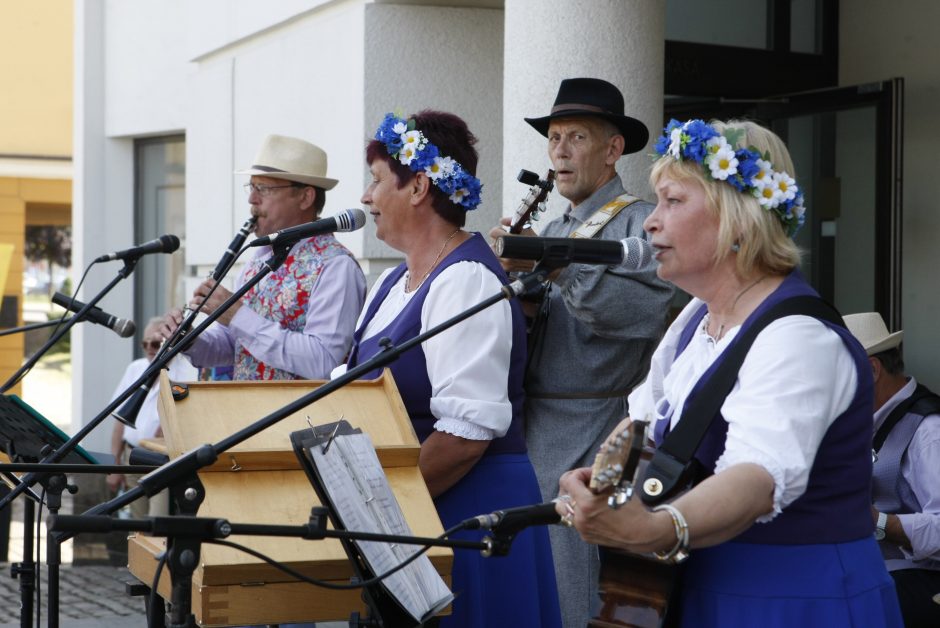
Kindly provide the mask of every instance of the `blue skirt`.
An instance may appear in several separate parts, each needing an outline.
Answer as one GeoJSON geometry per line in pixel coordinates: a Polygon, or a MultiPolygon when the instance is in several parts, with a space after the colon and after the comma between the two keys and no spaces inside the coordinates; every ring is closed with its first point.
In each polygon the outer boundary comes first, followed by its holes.
{"type": "MultiPolygon", "coordinates": [[[[477,550],[455,549],[451,587],[456,597],[452,607],[452,615],[442,618],[441,628],[491,628],[497,626],[552,628],[561,626],[559,604],[552,557],[547,530],[544,526],[534,526],[521,531],[514,539],[508,556],[484,558],[477,550]]],[[[468,518],[502,509],[541,503],[541,497],[534,471],[526,454],[502,454],[483,457],[461,481],[434,501],[445,530],[468,518]]],[[[463,531],[452,538],[479,540],[486,534],[480,531],[463,531]]]]}
{"type": "Polygon", "coordinates": [[[839,544],[789,545],[765,545],[729,542],[712,548],[694,550],[688,562],[681,593],[681,626],[698,628],[740,626],[822,628],[903,628],[896,592],[875,540],[870,538],[839,544]]]}

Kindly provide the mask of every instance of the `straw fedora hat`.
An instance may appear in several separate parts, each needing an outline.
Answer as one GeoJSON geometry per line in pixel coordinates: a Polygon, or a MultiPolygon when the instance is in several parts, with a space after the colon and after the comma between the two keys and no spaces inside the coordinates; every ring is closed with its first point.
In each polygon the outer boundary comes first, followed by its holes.
{"type": "Polygon", "coordinates": [[[313,144],[297,138],[273,134],[266,137],[252,164],[248,169],[235,171],[235,174],[265,176],[315,186],[330,191],[339,181],[326,177],[328,157],[325,151],[313,144]]]}
{"type": "Polygon", "coordinates": [[[901,344],[903,336],[903,330],[892,333],[889,332],[880,314],[875,312],[844,315],[843,319],[848,329],[859,341],[869,356],[897,347],[901,344]]]}
{"type": "Polygon", "coordinates": [[[551,120],[564,117],[597,117],[609,121],[619,129],[625,140],[622,154],[634,153],[644,149],[650,135],[644,123],[634,118],[624,115],[624,100],[619,88],[604,80],[595,78],[573,78],[562,80],[554,105],[549,115],[538,118],[525,118],[526,122],[546,137],[551,120]]]}

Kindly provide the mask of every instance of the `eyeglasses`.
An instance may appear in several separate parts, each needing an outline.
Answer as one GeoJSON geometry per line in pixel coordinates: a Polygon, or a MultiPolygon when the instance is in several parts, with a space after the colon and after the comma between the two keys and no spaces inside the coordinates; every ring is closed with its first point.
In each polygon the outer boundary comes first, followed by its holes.
{"type": "Polygon", "coordinates": [[[253,192],[257,192],[261,197],[269,197],[273,192],[275,190],[283,188],[300,187],[305,187],[303,184],[294,183],[283,185],[273,185],[257,184],[251,182],[244,184],[245,193],[250,196],[253,192]]]}
{"type": "Polygon", "coordinates": [[[143,350],[148,350],[148,349],[156,351],[161,347],[162,343],[162,339],[143,339],[140,344],[143,350]]]}

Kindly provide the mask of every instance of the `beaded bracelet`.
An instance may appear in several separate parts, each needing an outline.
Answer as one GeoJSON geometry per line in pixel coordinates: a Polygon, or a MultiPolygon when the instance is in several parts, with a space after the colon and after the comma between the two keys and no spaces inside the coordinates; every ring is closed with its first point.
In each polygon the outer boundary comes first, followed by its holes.
{"type": "Polygon", "coordinates": [[[677,564],[686,560],[689,556],[689,540],[688,525],[680,511],[670,504],[662,504],[653,508],[653,511],[665,510],[671,517],[676,535],[677,539],[676,544],[669,551],[663,552],[653,552],[654,556],[661,561],[677,564]]]}

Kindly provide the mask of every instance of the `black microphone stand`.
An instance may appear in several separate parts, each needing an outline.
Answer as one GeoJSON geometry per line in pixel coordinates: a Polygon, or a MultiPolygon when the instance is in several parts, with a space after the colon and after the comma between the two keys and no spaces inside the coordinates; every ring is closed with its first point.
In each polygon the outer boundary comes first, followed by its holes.
{"type": "MultiPolygon", "coordinates": [[[[166,367],[170,360],[188,347],[191,342],[217,319],[226,310],[272,271],[277,269],[285,260],[290,250],[290,244],[283,247],[275,248],[272,257],[263,264],[259,272],[226,300],[181,342],[153,360],[141,375],[120,394],[115,397],[103,410],[64,443],[40,462],[45,463],[55,463],[77,446],[79,442],[104,420],[143,384],[147,382],[160,370],[166,367]]],[[[17,496],[37,481],[35,474],[31,473],[21,478],[19,485],[0,501],[0,509],[6,506],[17,496]]],[[[68,321],[72,322],[78,318],[101,298],[97,296],[68,321]]]]}
{"type": "Polygon", "coordinates": [[[68,319],[64,317],[62,318],[56,319],[45,322],[31,324],[18,327],[8,328],[0,330],[0,336],[2,336],[29,331],[46,327],[58,325],[68,320],[68,319]]]}
{"type": "MultiPolygon", "coordinates": [[[[198,327],[188,334],[185,341],[177,344],[159,358],[155,358],[141,376],[94,418],[74,435],[41,460],[40,464],[57,462],[74,449],[82,439],[98,425],[134,391],[161,369],[174,357],[191,343],[193,339],[213,322],[236,301],[250,290],[268,274],[283,264],[293,244],[291,241],[275,247],[272,257],[264,263],[258,273],[232,295],[198,327]]],[[[12,500],[41,479],[38,474],[42,471],[31,471],[19,479],[19,483],[0,502],[0,508],[7,506],[12,500]]],[[[58,628],[58,613],[53,614],[53,608],[50,603],[49,616],[49,628],[58,628]]],[[[91,301],[68,321],[77,319],[100,299],[102,294],[91,301]]],[[[197,502],[182,496],[193,494],[184,490],[178,503],[187,504],[194,503],[197,509],[202,497],[197,502]]],[[[51,579],[59,573],[55,566],[50,572],[49,586],[51,590],[58,587],[58,581],[51,579]]],[[[133,497],[117,508],[108,512],[113,512],[140,497],[142,493],[136,492],[133,497]]],[[[50,545],[57,545],[67,539],[57,535],[54,541],[50,537],[50,545]]],[[[127,260],[125,264],[132,269],[137,260],[127,260]]],[[[115,280],[107,289],[109,290],[116,282],[115,280]]],[[[180,509],[181,514],[187,514],[185,510],[180,509]]],[[[47,558],[51,555],[47,548],[47,558]]],[[[150,496],[156,493],[146,493],[150,496]]]]}
{"type": "MultiPolygon", "coordinates": [[[[465,311],[397,346],[384,342],[382,351],[336,378],[216,443],[202,445],[180,456],[140,479],[137,487],[86,511],[83,515],[110,514],[144,495],[151,496],[168,487],[180,515],[194,516],[205,497],[205,490],[197,475],[199,470],[214,463],[219,455],[300,410],[361,377],[398,359],[401,354],[479,312],[505,299],[511,299],[539,285],[545,280],[550,269],[538,266],[532,272],[518,278],[499,292],[465,311]]],[[[191,575],[199,561],[199,547],[197,542],[178,549],[168,538],[167,564],[171,574],[186,582],[185,586],[174,579],[171,598],[170,628],[187,628],[196,624],[191,612],[191,575]]],[[[59,534],[59,542],[63,541],[70,536],[64,532],[59,534]]],[[[176,347],[167,355],[175,355],[176,347]]]]}
{"type": "MultiPolygon", "coordinates": [[[[78,490],[77,486],[68,483],[67,474],[84,473],[98,474],[127,473],[141,474],[155,470],[153,466],[133,465],[48,464],[16,462],[0,465],[0,473],[33,472],[40,474],[39,483],[44,487],[45,505],[52,517],[57,516],[62,503],[62,495],[65,490],[74,495],[78,490]]],[[[35,506],[31,498],[24,501],[24,525],[23,562],[11,567],[12,575],[20,579],[21,608],[21,628],[30,628],[33,611],[33,597],[37,573],[32,555],[34,550],[33,524],[35,520],[35,506]]],[[[58,626],[59,604],[59,579],[61,563],[61,543],[51,531],[46,532],[47,599],[48,627],[58,626]]]]}
{"type": "MultiPolygon", "coordinates": [[[[10,388],[16,384],[22,375],[34,366],[36,362],[78,322],[115,286],[122,280],[127,278],[133,271],[138,260],[135,258],[125,260],[125,264],[116,277],[91,300],[73,316],[65,320],[63,326],[47,340],[45,344],[26,361],[0,388],[0,394],[4,393],[10,388]]],[[[0,509],[9,501],[5,500],[0,505],[0,509]]]]}

